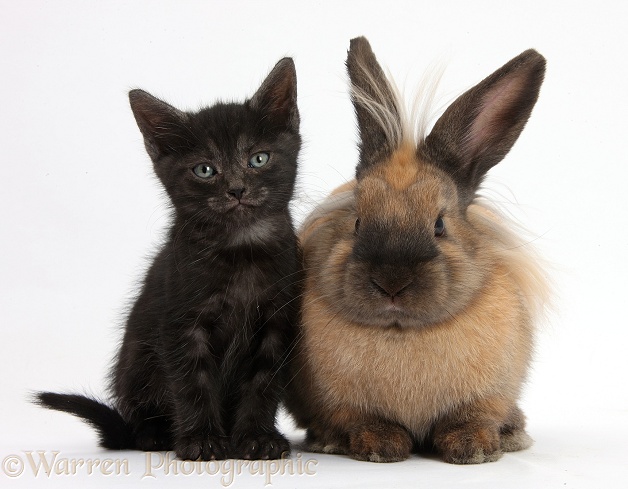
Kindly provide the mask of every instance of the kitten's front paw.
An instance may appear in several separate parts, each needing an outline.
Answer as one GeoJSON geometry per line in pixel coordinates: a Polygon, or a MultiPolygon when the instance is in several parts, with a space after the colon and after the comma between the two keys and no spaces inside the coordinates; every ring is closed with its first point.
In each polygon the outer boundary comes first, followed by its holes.
{"type": "Polygon", "coordinates": [[[147,420],[139,424],[134,434],[136,448],[143,451],[167,451],[172,450],[173,446],[172,440],[170,434],[170,426],[160,418],[147,420]]]}
{"type": "Polygon", "coordinates": [[[232,458],[258,460],[278,459],[288,455],[290,451],[290,445],[286,438],[276,431],[265,433],[253,433],[242,436],[237,444],[232,458]]]}
{"type": "Polygon", "coordinates": [[[172,449],[172,443],[168,434],[163,432],[158,431],[151,427],[137,432],[135,435],[135,440],[136,448],[143,451],[168,451],[172,449]]]}
{"type": "Polygon", "coordinates": [[[436,447],[441,453],[445,461],[449,463],[460,464],[476,464],[497,461],[503,454],[500,448],[500,436],[497,430],[486,427],[478,427],[474,428],[465,426],[443,433],[435,437],[434,443],[436,447]]]}
{"type": "Polygon", "coordinates": [[[220,460],[228,458],[228,448],[227,440],[223,437],[207,435],[203,436],[196,436],[182,437],[178,439],[175,445],[175,452],[178,458],[182,460],[201,460],[205,461],[212,460],[220,460]]]}

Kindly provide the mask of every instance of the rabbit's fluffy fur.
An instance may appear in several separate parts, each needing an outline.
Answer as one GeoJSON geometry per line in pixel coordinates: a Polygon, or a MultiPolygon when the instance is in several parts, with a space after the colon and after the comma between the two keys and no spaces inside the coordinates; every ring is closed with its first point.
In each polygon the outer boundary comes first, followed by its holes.
{"type": "Polygon", "coordinates": [[[449,463],[479,463],[498,459],[504,451],[525,449],[532,443],[524,429],[524,417],[517,404],[531,357],[535,321],[548,295],[544,275],[528,245],[513,233],[504,218],[476,196],[485,173],[506,155],[522,130],[537,99],[546,60],[534,50],[526,51],[456,100],[439,119],[428,137],[415,141],[402,114],[401,105],[364,37],[352,40],[347,62],[360,134],[360,160],[356,170],[357,179],[341,187],[306,220],[301,233],[306,276],[301,335],[292,364],[293,374],[287,405],[300,426],[307,428],[307,444],[310,450],[346,454],[361,460],[388,462],[406,459],[413,448],[435,449],[449,463]]]}

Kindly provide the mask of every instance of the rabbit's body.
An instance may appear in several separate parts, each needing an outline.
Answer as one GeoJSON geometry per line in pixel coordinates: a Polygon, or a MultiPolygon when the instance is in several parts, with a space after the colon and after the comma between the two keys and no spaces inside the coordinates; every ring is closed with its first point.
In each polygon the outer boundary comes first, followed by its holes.
{"type": "MultiPolygon", "coordinates": [[[[486,266],[474,279],[482,289],[482,297],[459,306],[461,310],[455,316],[433,325],[378,327],[340,319],[327,283],[334,267],[342,266],[342,258],[349,250],[341,241],[338,231],[354,206],[353,191],[336,194],[329,212],[310,222],[301,235],[306,269],[312,270],[305,286],[309,292],[303,310],[304,335],[300,345],[299,373],[293,384],[299,388],[313,391],[304,395],[309,400],[299,411],[298,422],[312,428],[312,435],[325,425],[327,419],[337,417],[340,412],[353,422],[372,417],[382,417],[406,427],[417,441],[425,440],[437,420],[452,410],[469,403],[489,400],[502,415],[505,423],[514,408],[511,400],[518,397],[531,355],[533,330],[523,289],[538,287],[538,272],[527,277],[520,267],[531,262],[522,247],[516,253],[504,249],[504,243],[516,239],[496,222],[497,216],[481,205],[469,206],[467,218],[471,226],[484,234],[486,241],[479,246],[486,266]],[[337,201],[342,201],[343,207],[332,206],[337,201]]],[[[328,441],[318,449],[329,451],[342,451],[333,439],[328,441]]]]}
{"type": "MultiPolygon", "coordinates": [[[[302,336],[295,359],[292,391],[287,404],[300,426],[307,427],[310,450],[348,454],[361,460],[394,461],[407,457],[413,445],[433,445],[449,462],[472,463],[496,460],[502,452],[526,448],[530,443],[517,402],[531,357],[535,316],[547,292],[542,274],[525,244],[510,230],[507,221],[474,195],[477,188],[437,158],[456,149],[456,140],[447,141],[452,126],[438,121],[432,134],[416,146],[404,138],[393,142],[380,120],[373,121],[373,112],[364,111],[363,96],[355,97],[356,88],[368,93],[382,106],[387,104],[390,118],[400,117],[394,100],[365,39],[353,40],[347,63],[354,88],[354,99],[361,135],[361,160],[357,170],[358,180],[340,188],[306,220],[300,236],[307,275],[303,305],[302,336]]],[[[539,58],[529,53],[518,78],[498,77],[488,85],[524,86],[521,76],[538,82],[539,58]]],[[[500,110],[512,103],[503,87],[490,88],[499,94],[479,92],[500,110]]],[[[477,128],[482,139],[493,130],[494,121],[487,120],[488,128],[477,128]]],[[[456,120],[465,116],[454,102],[456,120]]],[[[476,168],[470,172],[474,179],[481,179],[476,168]]],[[[472,138],[455,136],[465,145],[472,138]]]]}

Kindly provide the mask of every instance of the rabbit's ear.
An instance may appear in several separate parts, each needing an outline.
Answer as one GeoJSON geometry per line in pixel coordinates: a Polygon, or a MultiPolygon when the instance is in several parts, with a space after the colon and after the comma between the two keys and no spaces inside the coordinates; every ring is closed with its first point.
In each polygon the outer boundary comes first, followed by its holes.
{"type": "Polygon", "coordinates": [[[527,50],[459,97],[445,112],[436,123],[432,131],[418,149],[419,155],[443,169],[453,177],[459,188],[463,205],[468,205],[473,198],[487,171],[502,160],[516,141],[525,125],[536,102],[545,72],[545,58],[534,50],[527,50]]]}
{"type": "Polygon", "coordinates": [[[402,138],[401,121],[396,97],[366,38],[359,37],[351,40],[346,63],[351,85],[351,95],[358,123],[360,139],[359,145],[360,157],[356,170],[358,180],[363,174],[364,170],[385,159],[399,146],[402,138]]]}

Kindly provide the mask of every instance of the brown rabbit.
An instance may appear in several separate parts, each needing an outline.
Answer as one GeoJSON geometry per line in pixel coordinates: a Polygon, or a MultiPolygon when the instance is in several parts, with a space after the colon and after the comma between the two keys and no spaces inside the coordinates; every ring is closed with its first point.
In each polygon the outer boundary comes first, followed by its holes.
{"type": "Polygon", "coordinates": [[[307,428],[306,446],[313,451],[347,454],[362,461],[389,462],[407,459],[413,447],[434,448],[450,463],[479,463],[497,460],[504,452],[529,448],[531,440],[524,430],[524,417],[517,404],[531,357],[535,320],[548,294],[544,276],[527,245],[511,231],[503,218],[475,194],[488,170],[504,158],[520,134],[536,102],[544,75],[545,60],[536,50],[525,51],[457,99],[438,120],[427,138],[412,134],[399,101],[364,37],[351,40],[347,63],[360,136],[357,180],[340,188],[306,220],[301,235],[307,274],[301,336],[293,363],[293,379],[287,405],[301,427],[307,428]]]}

